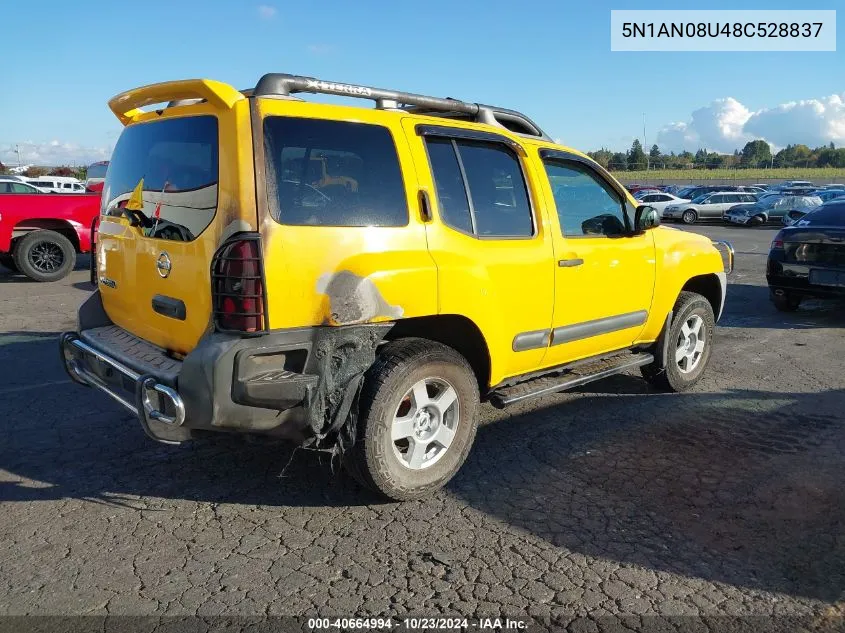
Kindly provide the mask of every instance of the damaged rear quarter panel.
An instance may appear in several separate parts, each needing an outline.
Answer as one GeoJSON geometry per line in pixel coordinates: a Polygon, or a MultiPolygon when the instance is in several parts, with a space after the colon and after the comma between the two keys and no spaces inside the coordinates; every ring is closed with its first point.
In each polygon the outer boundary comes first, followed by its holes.
{"type": "Polygon", "coordinates": [[[284,226],[267,217],[262,232],[264,251],[268,307],[271,329],[325,325],[344,325],[390,321],[401,318],[437,314],[437,273],[426,246],[424,226],[411,224],[404,227],[321,227],[284,226]]]}

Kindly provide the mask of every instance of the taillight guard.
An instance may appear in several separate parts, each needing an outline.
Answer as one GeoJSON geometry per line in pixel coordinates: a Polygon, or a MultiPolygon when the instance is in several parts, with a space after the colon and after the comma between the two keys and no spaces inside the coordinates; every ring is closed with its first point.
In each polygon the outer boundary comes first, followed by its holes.
{"type": "Polygon", "coordinates": [[[266,305],[266,286],[264,275],[260,236],[256,234],[239,234],[222,244],[212,259],[211,270],[213,316],[216,331],[235,332],[242,334],[257,334],[266,330],[268,321],[266,305]]]}

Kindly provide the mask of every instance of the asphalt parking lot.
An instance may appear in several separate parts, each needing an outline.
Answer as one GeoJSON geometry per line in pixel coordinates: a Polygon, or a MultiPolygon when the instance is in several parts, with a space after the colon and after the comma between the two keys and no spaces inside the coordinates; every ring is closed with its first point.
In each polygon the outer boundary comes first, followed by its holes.
{"type": "Polygon", "coordinates": [[[606,630],[611,615],[624,616],[629,629],[648,628],[649,616],[743,616],[760,624],[795,617],[804,624],[841,626],[845,597],[845,314],[840,303],[807,302],[796,314],[778,314],[768,300],[764,274],[766,252],[775,230],[696,226],[696,231],[735,243],[737,262],[709,371],[693,392],[681,395],[652,394],[636,373],[500,412],[485,405],[482,425],[468,462],[447,489],[427,501],[382,504],[313,454],[293,453],[287,446],[223,437],[174,448],[151,442],[125,410],[67,379],[58,362],[57,336],[74,325],[76,307],[89,291],[85,257],[71,277],[55,284],[34,284],[0,269],[0,583],[0,614],[181,615],[390,614],[527,616],[563,624],[576,620],[578,630],[606,630]]]}

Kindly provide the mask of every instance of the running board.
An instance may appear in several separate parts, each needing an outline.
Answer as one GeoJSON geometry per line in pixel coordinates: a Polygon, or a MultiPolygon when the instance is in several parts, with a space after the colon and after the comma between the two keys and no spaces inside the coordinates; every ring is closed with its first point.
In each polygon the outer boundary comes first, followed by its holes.
{"type": "Polygon", "coordinates": [[[533,398],[571,389],[621,373],[627,370],[649,364],[655,361],[653,354],[647,353],[636,353],[628,355],[612,357],[598,362],[583,365],[561,375],[538,377],[516,385],[497,389],[491,392],[489,399],[493,406],[500,409],[512,404],[533,398]]]}

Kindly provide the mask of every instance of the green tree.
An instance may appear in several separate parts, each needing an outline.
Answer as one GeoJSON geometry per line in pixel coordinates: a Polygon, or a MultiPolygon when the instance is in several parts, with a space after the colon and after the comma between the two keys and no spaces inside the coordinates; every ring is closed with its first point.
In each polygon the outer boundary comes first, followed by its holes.
{"type": "Polygon", "coordinates": [[[622,152],[613,153],[609,163],[608,168],[612,170],[622,171],[628,169],[628,159],[626,153],[622,152]]]}
{"type": "Polygon", "coordinates": [[[4,174],[7,173],[7,169],[5,165],[0,161],[0,174],[4,174]]]}
{"type": "Polygon", "coordinates": [[[657,144],[653,144],[649,152],[649,156],[652,161],[658,161],[663,157],[657,144]]]}
{"type": "Polygon", "coordinates": [[[647,158],[640,142],[638,139],[634,139],[632,146],[627,155],[627,160],[628,168],[631,170],[645,169],[647,165],[647,158]]]}
{"type": "Polygon", "coordinates": [[[768,143],[762,140],[755,140],[747,142],[742,151],[742,162],[743,166],[752,167],[758,167],[766,165],[772,160],[771,149],[768,143]]]}
{"type": "Polygon", "coordinates": [[[605,148],[599,150],[594,152],[588,152],[589,156],[603,167],[607,168],[614,154],[605,148]]]}

